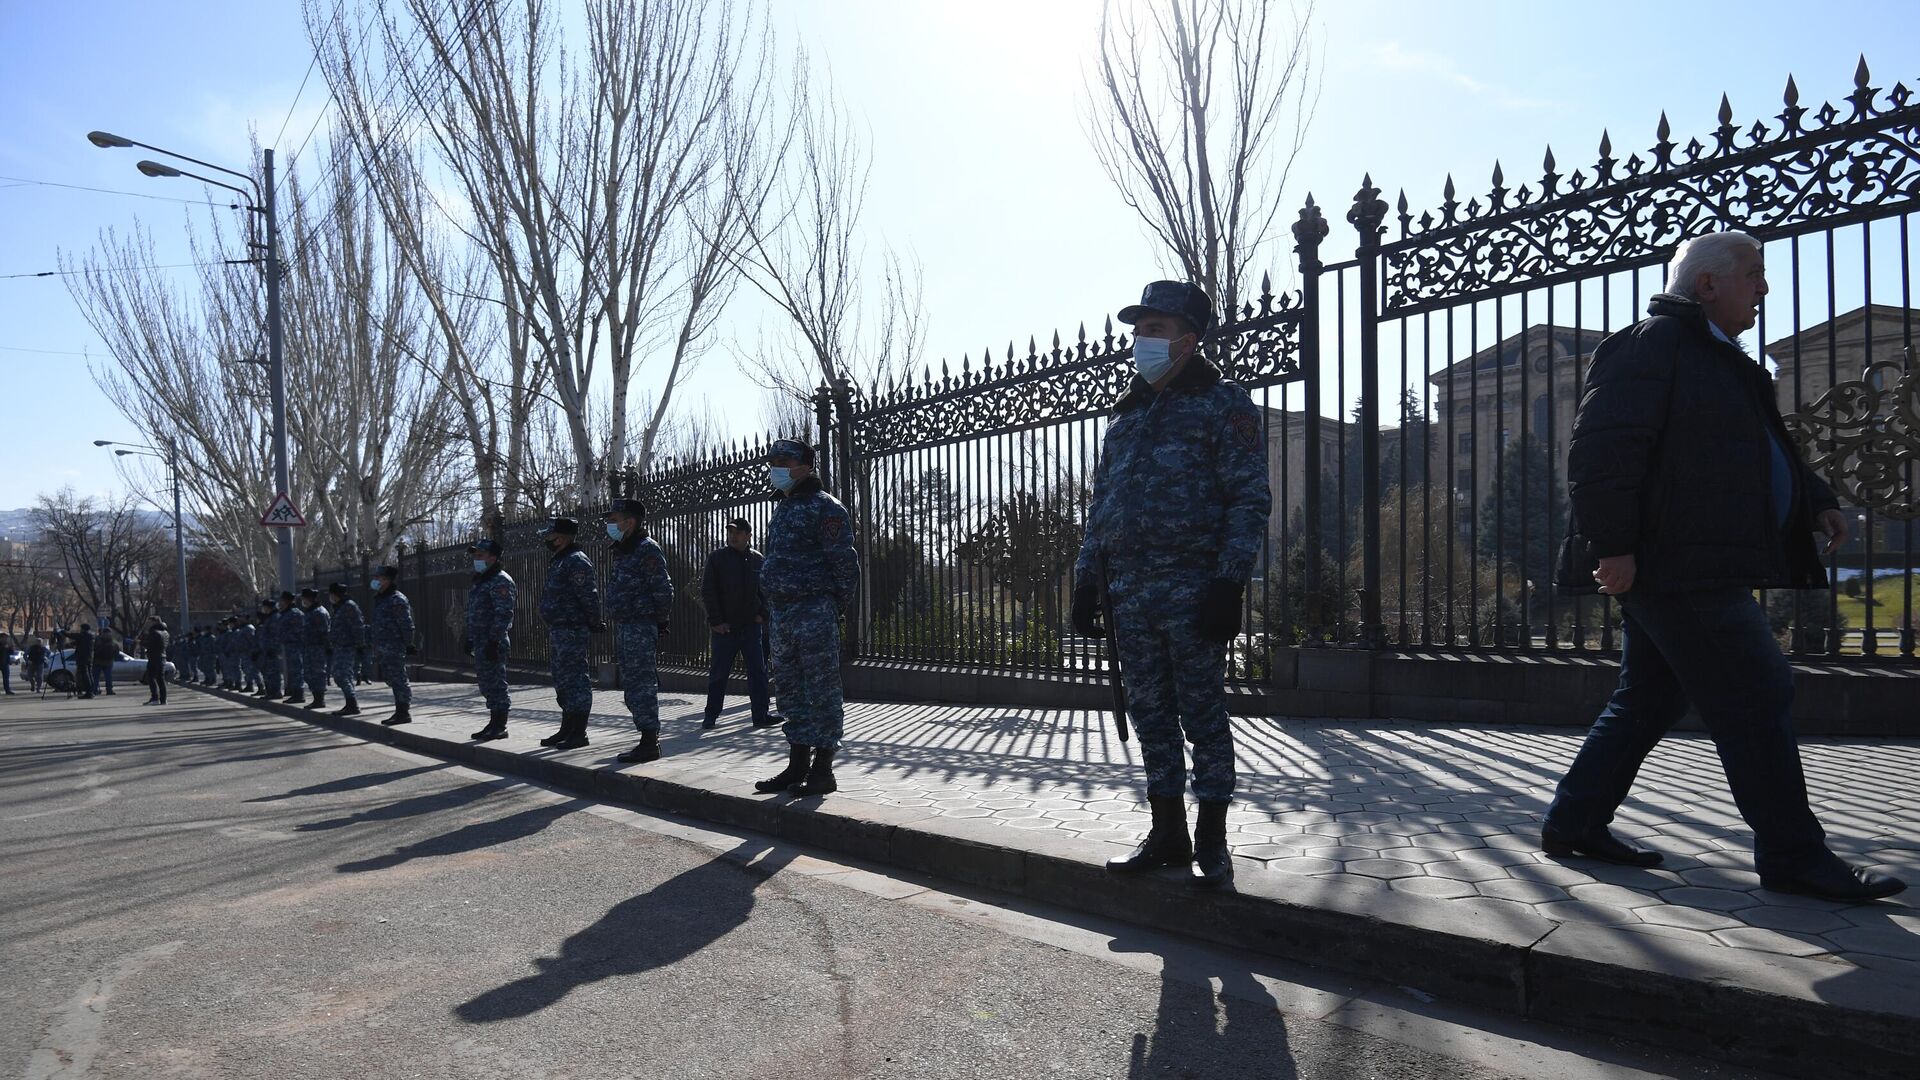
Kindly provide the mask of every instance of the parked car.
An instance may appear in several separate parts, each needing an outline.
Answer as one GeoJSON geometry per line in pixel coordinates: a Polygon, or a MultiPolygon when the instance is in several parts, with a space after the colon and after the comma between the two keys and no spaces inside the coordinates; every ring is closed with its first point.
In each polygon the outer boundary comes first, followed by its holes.
{"type": "MultiPolygon", "coordinates": [[[[74,668],[70,649],[52,650],[48,656],[46,681],[49,689],[63,693],[73,688],[74,668]]],[[[119,652],[114,662],[113,675],[116,683],[129,683],[137,685],[146,672],[147,660],[119,652]]],[[[176,666],[170,661],[165,663],[164,671],[168,680],[177,680],[176,666]]]]}

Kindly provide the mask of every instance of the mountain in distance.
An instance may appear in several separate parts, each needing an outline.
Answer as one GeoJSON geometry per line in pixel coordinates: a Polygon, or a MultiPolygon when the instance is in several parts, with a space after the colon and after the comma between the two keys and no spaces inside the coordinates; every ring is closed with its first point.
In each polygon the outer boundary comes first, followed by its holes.
{"type": "MultiPolygon", "coordinates": [[[[22,542],[34,539],[37,532],[33,520],[31,507],[0,511],[0,539],[22,542]]],[[[172,521],[172,513],[149,509],[136,510],[137,518],[141,524],[157,528],[170,528],[172,521]]],[[[196,522],[192,517],[187,519],[189,540],[191,540],[196,522]]]]}

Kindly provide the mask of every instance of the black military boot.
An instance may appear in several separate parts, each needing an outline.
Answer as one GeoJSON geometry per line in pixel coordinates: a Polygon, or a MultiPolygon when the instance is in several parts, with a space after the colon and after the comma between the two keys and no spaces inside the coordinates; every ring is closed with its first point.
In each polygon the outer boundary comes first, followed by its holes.
{"type": "Polygon", "coordinates": [[[1214,801],[1203,801],[1198,804],[1193,840],[1194,851],[1191,882],[1196,886],[1210,888],[1217,887],[1231,880],[1233,871],[1226,835],[1226,817],[1230,802],[1226,800],[1214,801]]]}
{"type": "Polygon", "coordinates": [[[508,711],[504,709],[495,709],[490,711],[488,724],[481,730],[475,733],[470,737],[475,741],[490,741],[507,737],[507,719],[508,711]]]}
{"type": "Polygon", "coordinates": [[[289,704],[302,704],[306,700],[304,688],[296,687],[290,694],[283,699],[283,702],[289,704]]]}
{"type": "Polygon", "coordinates": [[[409,704],[398,704],[393,715],[381,722],[383,726],[397,726],[406,724],[411,722],[409,704]]]}
{"type": "Polygon", "coordinates": [[[837,791],[837,784],[831,767],[836,750],[825,748],[818,748],[813,751],[811,765],[802,781],[789,789],[796,795],[805,796],[823,795],[837,791]]]}
{"type": "Polygon", "coordinates": [[[787,766],[783,771],[773,777],[755,783],[755,790],[761,793],[774,793],[783,791],[805,778],[812,753],[811,748],[797,745],[790,745],[790,754],[787,766]]]}
{"type": "Polygon", "coordinates": [[[1108,860],[1106,865],[1109,872],[1122,873],[1140,872],[1170,866],[1184,866],[1192,861],[1193,847],[1187,828],[1183,796],[1168,797],[1148,797],[1153,819],[1148,835],[1133,853],[1108,860]]]}
{"type": "Polygon", "coordinates": [[[358,715],[361,711],[357,702],[357,698],[349,696],[342,707],[334,712],[333,715],[340,716],[349,716],[358,715]]]}
{"type": "Polygon", "coordinates": [[[561,738],[553,744],[553,749],[568,750],[590,746],[587,730],[589,714],[577,712],[563,715],[561,738]]]}
{"type": "Polygon", "coordinates": [[[568,736],[569,729],[568,714],[563,713],[560,728],[547,737],[540,740],[539,745],[543,747],[553,747],[568,736]]]}
{"type": "Polygon", "coordinates": [[[304,706],[307,711],[318,711],[325,708],[325,699],[323,691],[315,691],[311,701],[304,706]]]}
{"type": "Polygon", "coordinates": [[[616,761],[628,764],[645,763],[657,760],[662,756],[659,749],[657,732],[643,732],[640,742],[631,750],[617,756],[616,761]]]}

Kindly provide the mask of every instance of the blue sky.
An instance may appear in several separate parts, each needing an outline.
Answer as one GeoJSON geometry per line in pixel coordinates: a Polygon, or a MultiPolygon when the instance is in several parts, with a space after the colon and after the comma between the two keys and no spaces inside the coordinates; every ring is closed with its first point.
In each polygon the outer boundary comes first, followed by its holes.
{"type": "MultiPolygon", "coordinates": [[[[1325,4],[1319,15],[1323,89],[1310,140],[1285,198],[1287,218],[1310,189],[1335,225],[1325,257],[1338,259],[1353,243],[1344,208],[1365,171],[1392,197],[1403,186],[1417,211],[1436,202],[1448,171],[1466,194],[1482,189],[1497,158],[1514,185],[1533,176],[1549,143],[1564,173],[1588,164],[1604,127],[1620,155],[1651,143],[1659,111],[1667,109],[1679,141],[1710,130],[1722,91],[1742,123],[1778,112],[1785,75],[1796,74],[1806,105],[1847,94],[1856,57],[1865,52],[1879,85],[1916,80],[1910,44],[1920,40],[1920,5],[1880,1],[1814,9],[1802,2],[1730,5],[1360,2],[1325,4]]],[[[776,23],[830,61],[840,90],[872,130],[874,164],[866,216],[872,249],[889,242],[923,263],[933,360],[1097,323],[1157,274],[1154,251],[1104,178],[1086,143],[1081,71],[1092,52],[1098,0],[774,0],[776,23]]],[[[317,73],[293,106],[311,56],[296,0],[79,0],[59,3],[0,1],[0,100],[9,103],[0,145],[0,191],[0,276],[54,269],[60,253],[84,251],[103,227],[153,226],[164,262],[182,261],[193,208],[179,203],[24,183],[37,180],[193,200],[202,193],[187,182],[149,180],[133,172],[134,152],[93,149],[83,134],[98,127],[213,161],[244,162],[250,130],[286,155],[308,134],[326,101],[317,73]]],[[[85,494],[121,488],[112,458],[90,440],[137,437],[94,385],[81,354],[101,347],[57,279],[0,278],[1,509],[28,505],[36,493],[70,483],[85,494]]],[[[720,403],[755,393],[717,349],[682,393],[720,403]]],[[[730,332],[749,342],[767,312],[745,301],[729,317],[730,332]]],[[[728,416],[740,435],[760,429],[756,406],[728,416]]]]}

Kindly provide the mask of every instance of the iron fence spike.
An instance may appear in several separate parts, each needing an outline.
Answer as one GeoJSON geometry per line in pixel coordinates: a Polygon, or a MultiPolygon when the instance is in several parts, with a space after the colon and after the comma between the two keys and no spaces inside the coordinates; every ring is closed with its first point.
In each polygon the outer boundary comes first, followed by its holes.
{"type": "Polygon", "coordinates": [[[1866,89],[1870,78],[1870,71],[1863,52],[1859,57],[1854,76],[1855,86],[1859,89],[1866,89]]]}
{"type": "Polygon", "coordinates": [[[1733,113],[1728,95],[1723,92],[1718,114],[1722,127],[1730,125],[1733,113]]]}
{"type": "Polygon", "coordinates": [[[1787,79],[1784,94],[1784,104],[1790,107],[1797,106],[1799,99],[1799,92],[1794,77],[1790,74],[1787,79]]]}

